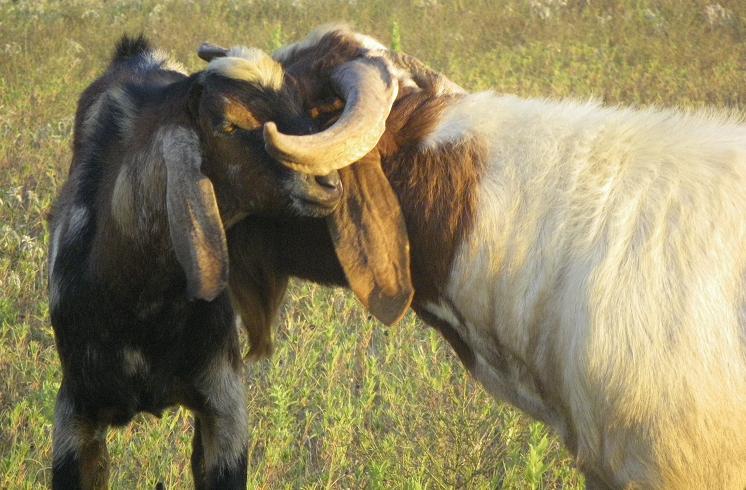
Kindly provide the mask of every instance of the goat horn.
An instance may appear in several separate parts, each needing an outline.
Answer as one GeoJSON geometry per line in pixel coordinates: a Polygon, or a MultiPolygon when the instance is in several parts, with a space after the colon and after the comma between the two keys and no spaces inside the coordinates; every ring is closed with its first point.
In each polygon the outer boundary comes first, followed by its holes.
{"type": "Polygon", "coordinates": [[[392,74],[392,68],[383,57],[357,59],[344,64],[334,70],[331,77],[332,86],[346,102],[342,115],[330,128],[316,134],[297,136],[280,133],[274,123],[269,122],[264,125],[265,148],[270,155],[287,167],[300,172],[316,175],[325,175],[359,160],[375,147],[385,130],[385,124],[398,91],[398,84],[392,74]]]}
{"type": "Polygon", "coordinates": [[[205,42],[200,45],[197,53],[199,57],[205,61],[209,62],[215,58],[224,57],[227,55],[228,49],[209,43],[205,42]]]}
{"type": "Polygon", "coordinates": [[[417,58],[402,52],[392,52],[389,55],[396,66],[401,67],[409,71],[413,78],[415,83],[421,88],[431,91],[439,95],[452,94],[466,94],[464,89],[441,73],[434,70],[417,58]]]}

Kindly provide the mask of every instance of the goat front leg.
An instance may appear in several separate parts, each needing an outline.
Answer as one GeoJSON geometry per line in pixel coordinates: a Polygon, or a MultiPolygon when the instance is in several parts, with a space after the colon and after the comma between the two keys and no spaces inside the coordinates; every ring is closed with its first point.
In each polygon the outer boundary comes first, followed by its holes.
{"type": "Polygon", "coordinates": [[[204,406],[195,413],[195,425],[191,463],[195,486],[199,490],[230,489],[245,489],[247,484],[247,467],[248,429],[245,393],[241,377],[241,368],[233,366],[229,361],[215,362],[201,377],[198,388],[205,401],[204,406]]]}
{"type": "Polygon", "coordinates": [[[74,400],[67,391],[63,382],[58,394],[55,410],[55,422],[53,440],[53,468],[52,489],[57,490],[95,490],[108,488],[109,458],[105,440],[106,434],[106,424],[88,420],[79,413],[74,400]]]}

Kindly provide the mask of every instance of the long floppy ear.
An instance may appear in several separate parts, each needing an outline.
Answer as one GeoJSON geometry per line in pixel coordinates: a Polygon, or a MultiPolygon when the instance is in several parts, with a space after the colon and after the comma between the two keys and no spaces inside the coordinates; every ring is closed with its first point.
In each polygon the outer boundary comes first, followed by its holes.
{"type": "Polygon", "coordinates": [[[247,333],[250,346],[249,359],[258,359],[272,355],[272,324],[276,318],[288,284],[288,276],[280,272],[277,265],[275,238],[270,224],[257,218],[248,218],[234,225],[229,232],[229,251],[231,266],[231,271],[229,283],[231,300],[235,309],[241,317],[242,324],[247,333]]]}
{"type": "Polygon", "coordinates": [[[344,195],[337,210],[326,219],[337,255],[351,288],[358,298],[375,317],[385,324],[390,325],[401,319],[411,302],[414,291],[410,274],[409,242],[405,223],[397,198],[382,170],[379,153],[375,149],[356,163],[339,171],[344,190],[344,195]]]}
{"type": "Polygon", "coordinates": [[[188,297],[211,301],[226,287],[228,276],[228,257],[225,234],[220,216],[212,183],[200,170],[201,162],[201,153],[198,137],[192,130],[181,127],[168,129],[163,139],[162,149],[167,171],[167,209],[170,237],[178,260],[185,272],[187,280],[188,297]]]}

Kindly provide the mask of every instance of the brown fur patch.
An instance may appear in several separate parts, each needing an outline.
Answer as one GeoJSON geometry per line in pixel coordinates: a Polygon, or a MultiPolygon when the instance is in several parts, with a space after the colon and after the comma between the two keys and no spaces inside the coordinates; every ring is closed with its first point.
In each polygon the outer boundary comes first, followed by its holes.
{"type": "MultiPolygon", "coordinates": [[[[456,93],[440,91],[437,76],[431,75],[431,82],[419,90],[402,91],[388,118],[386,130],[377,147],[384,172],[397,196],[405,219],[411,247],[411,269],[415,292],[415,309],[429,301],[437,302],[448,279],[456,251],[462,240],[473,228],[477,204],[477,188],[484,171],[485,150],[477,142],[470,140],[435,148],[426,148],[420,144],[435,130],[448,106],[462,96],[456,93]]],[[[341,284],[345,279],[322,220],[286,219],[276,221],[276,228],[259,226],[256,220],[246,224],[253,236],[244,242],[231,233],[231,288],[238,303],[243,301],[235,291],[243,287],[242,282],[256,279],[243,279],[235,274],[239,261],[251,263],[264,254],[252,244],[257,234],[269,234],[269,240],[278,256],[272,274],[282,277],[293,275],[325,284],[341,284]],[[244,256],[234,256],[233,248],[244,249],[244,256]]],[[[317,43],[286,54],[283,60],[286,73],[294,78],[304,96],[306,108],[329,125],[336,115],[328,113],[336,95],[328,85],[329,74],[341,64],[363,55],[364,50],[354,38],[341,32],[332,32],[321,37],[317,43]]],[[[259,343],[269,336],[271,315],[246,327],[259,343]]],[[[469,368],[474,359],[455,332],[444,332],[469,368]]],[[[244,321],[251,318],[256,307],[248,306],[246,311],[241,311],[244,321]]]]}
{"type": "MultiPolygon", "coordinates": [[[[453,328],[423,311],[422,305],[428,302],[438,302],[448,279],[456,251],[463,237],[470,233],[473,227],[477,203],[476,191],[484,169],[484,149],[473,140],[431,149],[420,145],[437,126],[444,111],[458,96],[436,96],[426,91],[409,93],[396,102],[387,121],[387,129],[377,148],[380,153],[384,172],[397,197],[405,219],[410,243],[411,270],[415,293],[413,307],[423,319],[439,330],[454,348],[468,369],[472,369],[474,362],[473,354],[453,328]]],[[[342,284],[344,278],[328,233],[324,230],[322,220],[283,220],[278,223],[274,245],[278,253],[277,266],[283,273],[326,284],[342,284]]],[[[231,286],[242,281],[234,276],[238,261],[231,253],[231,286]]],[[[233,246],[248,249],[252,248],[231,240],[233,246]]],[[[262,233],[261,229],[254,229],[253,234],[262,233]]],[[[254,260],[247,257],[239,260],[254,260]]],[[[321,117],[329,117],[322,112],[321,117]]],[[[332,116],[327,123],[334,121],[332,116]]]]}
{"type": "Polygon", "coordinates": [[[344,63],[363,57],[365,51],[358,40],[345,31],[333,31],[321,37],[316,44],[291,51],[283,60],[283,65],[286,74],[295,79],[308,109],[316,106],[318,101],[333,99],[336,95],[329,85],[328,81],[333,71],[344,63]]]}
{"type": "Polygon", "coordinates": [[[410,244],[412,278],[415,289],[413,307],[422,318],[441,332],[457,353],[468,370],[474,367],[474,355],[452,327],[426,312],[422,306],[428,302],[439,302],[443,293],[442,288],[447,284],[456,252],[462,240],[473,228],[477,205],[477,189],[484,172],[485,149],[473,139],[432,148],[421,145],[437,127],[445,110],[462,95],[453,93],[443,96],[439,91],[442,85],[433,78],[433,82],[419,91],[408,91],[396,102],[387,121],[387,128],[377,147],[381,156],[383,169],[398,199],[406,221],[410,244]]]}
{"type": "Polygon", "coordinates": [[[82,478],[82,488],[88,490],[101,490],[108,488],[109,470],[109,454],[106,446],[105,435],[89,433],[80,451],[80,471],[82,478]]]}
{"type": "Polygon", "coordinates": [[[485,151],[478,143],[472,140],[449,144],[432,149],[425,148],[420,144],[437,126],[443,112],[458,96],[434,97],[426,92],[411,93],[396,103],[387,122],[387,130],[379,145],[382,156],[384,170],[400,202],[407,224],[411,247],[413,278],[416,293],[414,302],[436,301],[448,279],[456,251],[461,241],[472,229],[477,205],[477,185],[483,174],[485,151]]]}
{"type": "Polygon", "coordinates": [[[246,130],[252,130],[261,127],[261,124],[247,107],[241,103],[231,99],[226,99],[225,112],[225,120],[232,124],[246,130]]]}
{"type": "Polygon", "coordinates": [[[382,170],[378,151],[374,150],[353,165],[339,172],[346,193],[336,210],[327,220],[336,252],[352,290],[371,313],[384,324],[391,325],[401,319],[408,309],[413,296],[410,267],[409,243],[404,219],[396,196],[382,170]]]}
{"type": "MultiPolygon", "coordinates": [[[[433,83],[418,91],[407,91],[395,102],[386,124],[386,131],[376,147],[381,156],[383,169],[399,200],[406,222],[411,246],[412,268],[416,302],[435,301],[441,292],[440,287],[446,284],[455,253],[462,238],[472,230],[476,208],[477,185],[484,171],[485,149],[472,139],[435,148],[425,148],[421,144],[437,127],[445,110],[463,95],[457,94],[440,95],[437,91],[438,83],[433,83]]],[[[318,43],[291,54],[287,60],[286,72],[294,75],[307,97],[311,96],[316,107],[323,106],[332,96],[331,89],[319,87],[334,68],[362,53],[362,48],[354,38],[339,32],[333,32],[322,37],[318,43]]],[[[333,121],[322,109],[319,115],[333,121]]],[[[305,277],[305,270],[298,270],[299,275],[305,277]]],[[[321,282],[329,282],[326,278],[320,277],[321,282]]]]}

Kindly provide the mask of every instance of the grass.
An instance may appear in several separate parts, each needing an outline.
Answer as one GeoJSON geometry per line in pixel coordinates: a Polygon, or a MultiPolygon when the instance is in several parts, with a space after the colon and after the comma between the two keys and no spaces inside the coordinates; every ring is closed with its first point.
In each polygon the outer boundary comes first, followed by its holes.
{"type": "MultiPolygon", "coordinates": [[[[60,375],[46,303],[46,213],[67,172],[75,102],[79,93],[103,68],[115,39],[123,32],[144,32],[194,70],[202,66],[193,51],[203,39],[225,44],[240,42],[270,50],[300,37],[316,25],[342,18],[396,48],[415,54],[469,89],[493,89],[527,96],[600,98],[611,104],[737,107],[746,104],[746,2],[721,0],[719,4],[698,1],[448,0],[329,0],[103,1],[0,1],[0,488],[35,488],[49,486],[53,405],[60,375]]],[[[276,355],[248,367],[246,378],[251,422],[250,479],[252,488],[580,488],[584,484],[571,459],[548,429],[487,396],[465,372],[441,338],[410,315],[397,327],[385,328],[371,320],[348,293],[295,282],[278,326],[276,355]]],[[[187,412],[175,409],[160,419],[142,416],[125,429],[111,432],[108,439],[112,460],[111,488],[151,488],[160,479],[170,488],[189,488],[188,456],[191,422],[187,412]]]]}

